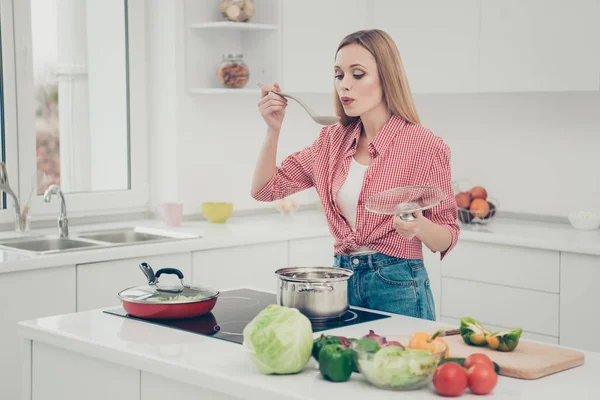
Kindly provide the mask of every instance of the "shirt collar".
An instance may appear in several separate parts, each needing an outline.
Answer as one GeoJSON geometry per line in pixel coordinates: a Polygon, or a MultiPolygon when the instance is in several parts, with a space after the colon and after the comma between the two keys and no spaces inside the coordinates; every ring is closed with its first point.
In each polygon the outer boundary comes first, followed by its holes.
{"type": "MultiPolygon", "coordinates": [[[[390,119],[383,126],[372,142],[369,143],[369,149],[372,155],[383,154],[394,138],[402,129],[406,121],[402,118],[393,114],[390,119]]],[[[357,122],[354,126],[348,136],[350,138],[346,153],[347,155],[355,153],[358,142],[362,129],[362,122],[359,118],[357,122]]]]}

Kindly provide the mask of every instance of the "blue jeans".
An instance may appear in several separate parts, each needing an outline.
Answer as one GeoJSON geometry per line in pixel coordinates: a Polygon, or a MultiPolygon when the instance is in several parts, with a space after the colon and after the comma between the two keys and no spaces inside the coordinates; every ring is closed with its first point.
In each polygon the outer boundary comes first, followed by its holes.
{"type": "Polygon", "coordinates": [[[351,270],[354,274],[348,282],[349,305],[430,320],[436,320],[434,299],[430,287],[429,277],[424,265],[423,260],[398,258],[379,253],[353,256],[339,255],[334,255],[334,267],[339,267],[351,270]]]}

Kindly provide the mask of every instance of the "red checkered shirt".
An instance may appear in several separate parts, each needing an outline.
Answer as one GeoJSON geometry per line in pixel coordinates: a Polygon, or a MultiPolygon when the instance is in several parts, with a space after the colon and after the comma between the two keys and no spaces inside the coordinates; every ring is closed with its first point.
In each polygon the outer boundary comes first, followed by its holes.
{"type": "Polygon", "coordinates": [[[424,127],[405,121],[402,117],[392,116],[368,146],[372,161],[366,172],[358,202],[355,233],[340,211],[336,202],[336,197],[347,176],[351,160],[356,151],[362,123],[360,119],[345,127],[338,124],[322,128],[319,137],[309,146],[286,157],[276,169],[276,173],[254,197],[258,201],[274,201],[312,187],[316,189],[321,200],[331,234],[335,237],[334,254],[347,254],[363,246],[390,256],[413,259],[423,259],[422,242],[416,237],[409,240],[399,235],[393,225],[393,216],[377,214],[367,211],[364,206],[365,199],[382,191],[403,186],[427,185],[441,188],[446,194],[445,200],[433,208],[423,211],[423,215],[433,222],[447,227],[452,235],[451,247],[440,253],[440,260],[456,245],[460,231],[457,221],[457,207],[451,181],[450,150],[443,140],[424,127]]]}

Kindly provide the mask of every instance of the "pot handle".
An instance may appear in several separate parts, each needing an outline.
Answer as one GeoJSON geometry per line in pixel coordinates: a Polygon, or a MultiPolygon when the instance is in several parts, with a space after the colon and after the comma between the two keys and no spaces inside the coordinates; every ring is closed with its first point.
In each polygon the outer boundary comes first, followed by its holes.
{"type": "Polygon", "coordinates": [[[334,290],[333,286],[329,284],[323,284],[325,285],[320,285],[316,286],[308,285],[302,287],[297,291],[302,292],[323,292],[327,291],[329,292],[334,290]]]}
{"type": "Polygon", "coordinates": [[[183,281],[184,277],[183,273],[179,270],[174,268],[162,268],[155,273],[156,281],[157,285],[159,276],[166,274],[172,274],[177,275],[180,280],[181,287],[177,289],[156,288],[158,291],[172,293],[179,293],[190,286],[185,285],[183,281]]]}
{"type": "Polygon", "coordinates": [[[157,274],[156,276],[153,270],[149,264],[145,262],[142,262],[139,266],[139,267],[147,278],[148,282],[151,286],[152,285],[156,283],[157,274]]]}
{"type": "Polygon", "coordinates": [[[158,270],[155,274],[156,279],[158,279],[160,275],[165,274],[173,274],[177,275],[180,280],[184,280],[184,276],[183,274],[180,270],[173,268],[163,268],[158,270]]]}

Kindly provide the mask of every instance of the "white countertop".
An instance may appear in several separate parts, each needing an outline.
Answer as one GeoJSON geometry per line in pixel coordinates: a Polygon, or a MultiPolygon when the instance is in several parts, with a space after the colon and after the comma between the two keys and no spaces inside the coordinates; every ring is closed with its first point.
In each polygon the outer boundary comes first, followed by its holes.
{"type": "MultiPolygon", "coordinates": [[[[324,215],[319,211],[306,211],[297,213],[293,218],[285,218],[277,214],[272,214],[232,217],[224,224],[212,224],[206,221],[184,222],[180,228],[166,227],[162,222],[155,220],[144,220],[70,227],[71,234],[86,231],[132,226],[139,226],[200,235],[200,238],[158,243],[153,243],[62,252],[58,254],[42,255],[19,253],[0,248],[0,273],[94,262],[116,259],[209,249],[323,236],[330,235],[324,215]]],[[[579,231],[566,224],[560,224],[497,218],[492,224],[476,229],[469,227],[462,228],[459,240],[484,242],[595,255],[600,255],[600,230],[590,231],[579,231]]],[[[35,234],[56,234],[56,228],[35,231],[35,234]]],[[[6,239],[14,236],[13,232],[1,232],[0,239],[6,239]]]]}
{"type": "MultiPolygon", "coordinates": [[[[205,336],[177,330],[107,314],[99,310],[48,317],[19,323],[19,331],[23,337],[136,369],[160,375],[174,380],[244,398],[279,399],[387,399],[400,394],[378,389],[368,384],[360,374],[353,374],[350,381],[342,383],[331,383],[322,378],[314,360],[299,374],[282,376],[264,375],[257,372],[241,345],[205,336]]],[[[530,399],[538,396],[545,399],[588,398],[592,393],[597,392],[596,381],[600,373],[600,353],[585,352],[585,365],[535,380],[522,380],[500,376],[492,398],[501,399],[530,399]]],[[[372,329],[382,335],[405,334],[447,325],[395,315],[390,318],[341,328],[328,332],[349,337],[360,337],[372,329]]],[[[430,387],[409,393],[412,399],[439,398],[430,387]]],[[[476,397],[467,391],[462,396],[476,397]]]]}

